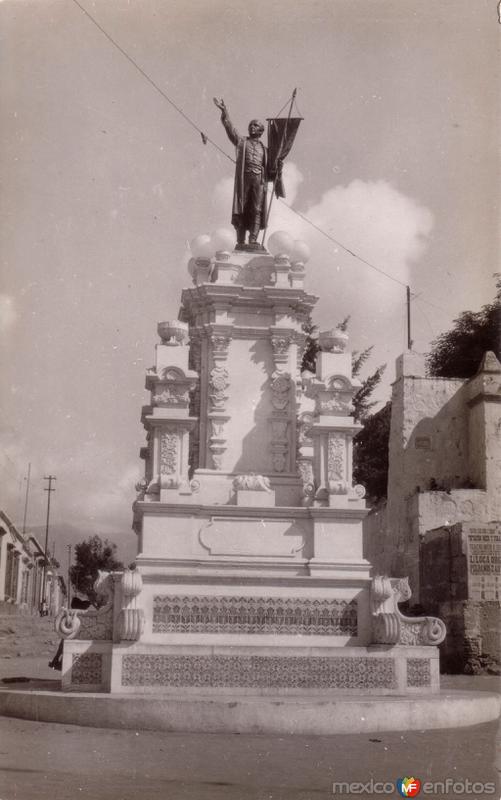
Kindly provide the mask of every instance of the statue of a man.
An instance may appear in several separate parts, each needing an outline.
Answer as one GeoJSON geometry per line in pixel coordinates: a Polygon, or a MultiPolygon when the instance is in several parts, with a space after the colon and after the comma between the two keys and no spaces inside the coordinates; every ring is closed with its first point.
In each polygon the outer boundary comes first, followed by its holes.
{"type": "Polygon", "coordinates": [[[251,120],[248,127],[248,137],[241,136],[232,124],[224,101],[214,98],[214,103],[221,111],[221,121],[231,142],[236,146],[236,163],[232,215],[232,225],[236,228],[237,240],[237,247],[245,244],[246,234],[249,230],[249,249],[262,249],[257,241],[259,233],[265,226],[266,216],[266,200],[268,175],[267,168],[267,149],[260,140],[264,130],[264,124],[256,119],[251,120]]]}

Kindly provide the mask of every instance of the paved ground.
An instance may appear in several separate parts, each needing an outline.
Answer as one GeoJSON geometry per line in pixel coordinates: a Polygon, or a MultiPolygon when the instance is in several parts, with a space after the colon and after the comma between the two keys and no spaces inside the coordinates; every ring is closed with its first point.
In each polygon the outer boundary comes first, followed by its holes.
{"type": "Polygon", "coordinates": [[[19,657],[46,655],[55,652],[60,637],[54,632],[54,619],[50,617],[41,617],[37,615],[17,614],[7,614],[0,609],[0,647],[2,658],[10,658],[15,659],[19,657]]]}
{"type": "MultiPolygon", "coordinates": [[[[0,800],[137,800],[326,800],[335,796],[332,792],[333,781],[366,783],[371,780],[393,783],[399,777],[414,775],[424,781],[467,780],[478,782],[497,781],[496,742],[501,736],[496,722],[457,730],[332,736],[328,737],[185,734],[109,730],[0,718],[0,800]]],[[[23,677],[33,679],[18,686],[24,689],[39,686],[39,681],[50,679],[52,688],[57,688],[58,676],[46,666],[47,658],[0,659],[0,677],[23,677]]],[[[457,676],[443,679],[443,684],[449,688],[498,690],[499,680],[491,677],[473,678],[457,676]]],[[[481,798],[500,797],[498,788],[495,794],[456,792],[423,794],[419,797],[481,798]]],[[[342,792],[338,797],[349,800],[371,794],[342,792]]],[[[396,791],[380,796],[399,797],[396,791]]]]}
{"type": "MultiPolygon", "coordinates": [[[[447,780],[495,781],[494,750],[497,724],[487,724],[463,730],[321,737],[291,737],[181,734],[104,730],[0,718],[0,797],[4,800],[72,800],[77,797],[92,800],[298,800],[326,800],[333,797],[332,781],[365,782],[371,779],[384,782],[411,775],[422,780],[447,780]]],[[[463,793],[444,795],[440,792],[432,797],[496,797],[500,794],[463,793]]],[[[337,795],[346,800],[362,795],[343,792],[337,795]]]]}

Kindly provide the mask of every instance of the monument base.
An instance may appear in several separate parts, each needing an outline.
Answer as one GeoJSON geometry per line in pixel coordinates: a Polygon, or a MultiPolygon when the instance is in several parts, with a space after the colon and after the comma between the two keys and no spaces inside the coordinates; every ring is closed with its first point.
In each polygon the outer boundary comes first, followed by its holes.
{"type": "Polygon", "coordinates": [[[181,696],[188,697],[201,691],[207,696],[229,695],[236,696],[257,695],[266,696],[279,695],[324,696],[338,693],[362,695],[413,695],[420,692],[439,692],[439,664],[437,648],[376,645],[366,647],[241,645],[187,644],[164,644],[93,642],[73,640],[65,642],[62,678],[63,691],[103,691],[123,694],[154,693],[177,690],[181,696]]]}
{"type": "Polygon", "coordinates": [[[187,697],[177,692],[154,694],[156,696],[64,693],[60,692],[1,690],[0,695],[0,715],[38,721],[104,728],[186,732],[294,735],[323,735],[467,727],[497,719],[500,713],[501,699],[498,695],[482,692],[451,691],[430,695],[371,697],[349,696],[328,697],[260,695],[210,697],[200,694],[187,697]]]}

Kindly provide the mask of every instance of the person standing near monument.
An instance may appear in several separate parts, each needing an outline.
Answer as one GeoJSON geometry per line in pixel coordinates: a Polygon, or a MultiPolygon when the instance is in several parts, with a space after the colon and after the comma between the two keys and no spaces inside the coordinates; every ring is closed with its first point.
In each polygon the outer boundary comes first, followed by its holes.
{"type": "Polygon", "coordinates": [[[264,124],[254,118],[249,124],[247,137],[241,136],[232,124],[224,100],[214,98],[214,103],[221,111],[221,121],[230,140],[236,147],[236,163],[232,215],[232,225],[236,228],[237,240],[237,248],[245,249],[246,232],[249,231],[249,249],[261,250],[257,240],[260,230],[264,229],[266,220],[266,202],[268,174],[267,169],[267,149],[260,140],[264,132],[264,124]]]}

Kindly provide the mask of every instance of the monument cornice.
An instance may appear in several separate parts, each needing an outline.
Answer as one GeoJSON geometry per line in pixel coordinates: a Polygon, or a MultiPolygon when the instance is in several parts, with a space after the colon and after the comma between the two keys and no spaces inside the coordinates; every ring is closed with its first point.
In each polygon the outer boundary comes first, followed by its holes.
{"type": "Polygon", "coordinates": [[[185,288],[182,292],[182,308],[185,313],[187,309],[186,301],[193,306],[198,305],[206,310],[208,304],[220,303],[225,305],[229,303],[233,304],[265,305],[271,308],[276,305],[285,305],[295,309],[299,303],[308,308],[312,308],[318,300],[317,296],[309,294],[301,289],[267,287],[269,286],[255,287],[239,285],[209,284],[204,284],[200,286],[185,288]]]}
{"type": "Polygon", "coordinates": [[[162,408],[158,411],[167,412],[169,414],[155,415],[148,415],[143,418],[143,423],[153,427],[164,427],[167,425],[181,429],[191,430],[198,421],[198,417],[189,417],[181,416],[182,410],[179,411],[179,416],[175,415],[176,409],[166,409],[162,408]]]}
{"type": "Polygon", "coordinates": [[[341,416],[323,417],[321,422],[314,422],[310,427],[310,436],[326,433],[338,431],[354,436],[364,427],[360,424],[354,423],[353,417],[341,416]]]}
{"type": "Polygon", "coordinates": [[[238,517],[243,520],[250,519],[276,518],[281,519],[287,517],[292,521],[297,519],[305,520],[310,519],[333,520],[339,519],[356,521],[364,518],[369,513],[369,509],[358,508],[318,507],[312,506],[308,507],[290,506],[259,507],[192,503],[168,503],[157,501],[149,502],[137,500],[134,507],[141,515],[158,516],[170,515],[175,516],[212,517],[238,517]]]}
{"type": "MultiPolygon", "coordinates": [[[[144,584],[154,583],[167,584],[185,584],[189,573],[189,583],[196,585],[227,586],[234,586],[235,580],[233,574],[214,574],[213,570],[201,574],[198,569],[207,569],[207,562],[199,560],[175,559],[177,560],[139,557],[144,584]],[[162,571],[155,572],[146,570],[161,567],[162,571]],[[170,573],[164,570],[174,566],[176,570],[170,573]],[[198,572],[192,572],[194,565],[198,572]]],[[[268,587],[275,586],[306,588],[319,588],[336,586],[350,588],[354,586],[358,588],[364,588],[371,579],[367,577],[356,578],[324,576],[317,574],[310,576],[307,571],[308,560],[300,559],[293,563],[287,562],[284,567],[303,568],[302,574],[296,574],[278,577],[267,575],[239,575],[239,585],[268,587]]],[[[220,564],[221,568],[227,572],[233,568],[241,569],[241,563],[236,566],[226,561],[220,564]]]]}
{"type": "MultiPolygon", "coordinates": [[[[221,573],[227,572],[228,578],[233,577],[233,584],[237,574],[239,583],[243,571],[250,573],[261,573],[255,578],[247,575],[251,582],[263,576],[263,570],[267,570],[268,577],[275,585],[280,576],[289,583],[290,579],[298,577],[298,570],[304,575],[305,583],[308,576],[309,560],[302,558],[288,559],[275,556],[264,557],[248,556],[212,556],[209,561],[195,558],[164,559],[160,558],[144,559],[139,555],[136,562],[141,568],[144,581],[148,583],[148,573],[143,572],[144,568],[150,565],[163,568],[162,573],[154,576],[150,582],[163,582],[162,577],[170,577],[163,570],[171,568],[175,569],[181,583],[183,575],[191,584],[195,569],[199,577],[206,578],[210,575],[214,575],[217,569],[217,584],[221,583],[221,573]]],[[[309,580],[307,585],[311,585],[309,580]]]]}

